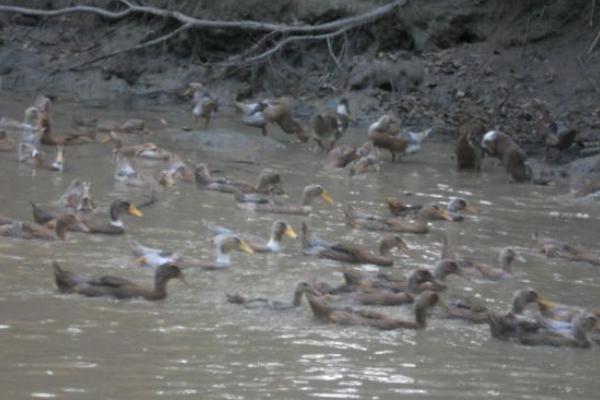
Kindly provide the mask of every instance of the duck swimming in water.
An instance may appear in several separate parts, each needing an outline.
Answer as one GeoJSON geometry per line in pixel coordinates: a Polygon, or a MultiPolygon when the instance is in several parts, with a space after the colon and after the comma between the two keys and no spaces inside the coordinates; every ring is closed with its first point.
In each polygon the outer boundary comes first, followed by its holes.
{"type": "Polygon", "coordinates": [[[512,305],[510,311],[504,314],[498,314],[488,313],[488,321],[492,337],[504,340],[514,339],[528,333],[534,333],[540,330],[541,326],[538,322],[522,316],[525,309],[529,304],[536,303],[543,299],[536,290],[529,288],[524,288],[516,291],[513,296],[512,305]]]}
{"type": "MultiPolygon", "coordinates": [[[[125,200],[118,199],[112,202],[109,210],[110,222],[107,223],[89,219],[81,219],[81,225],[73,226],[73,230],[86,232],[94,234],[120,235],[125,233],[125,228],[123,223],[120,218],[122,213],[141,218],[143,214],[136,206],[125,200]],[[81,227],[85,225],[85,230],[81,227]]],[[[43,210],[32,202],[34,220],[38,223],[53,226],[56,216],[43,210]]]]}
{"type": "Polygon", "coordinates": [[[62,269],[57,262],[53,262],[55,280],[57,287],[61,293],[73,293],[82,295],[88,297],[112,297],[118,299],[126,299],[139,298],[151,301],[164,300],[167,296],[167,283],[172,279],[179,279],[185,282],[183,274],[178,266],[171,264],[161,266],[155,271],[154,287],[150,289],[141,286],[129,280],[120,277],[110,276],[102,276],[95,278],[90,278],[81,276],[69,271],[62,269]]]}
{"type": "Polygon", "coordinates": [[[306,293],[306,296],[314,316],[321,321],[348,326],[367,326],[382,330],[409,329],[417,330],[426,328],[427,316],[428,310],[436,305],[438,301],[438,296],[436,293],[427,291],[421,294],[415,302],[414,308],[415,316],[415,321],[409,321],[393,318],[378,312],[367,310],[355,309],[348,307],[341,309],[332,307],[328,302],[326,297],[313,290],[306,293]]]}
{"type": "Polygon", "coordinates": [[[164,264],[175,263],[185,268],[211,270],[215,270],[226,269],[231,266],[230,252],[234,251],[238,251],[250,254],[254,253],[251,247],[243,240],[235,235],[224,233],[214,237],[212,240],[215,248],[215,261],[193,259],[173,252],[160,249],[143,246],[134,240],[130,240],[130,246],[133,253],[136,258],[136,264],[141,266],[156,267],[164,264]]]}
{"type": "Polygon", "coordinates": [[[559,331],[545,329],[534,332],[523,332],[517,338],[518,342],[525,345],[536,346],[541,345],[557,347],[564,347],[587,348],[591,347],[593,343],[590,334],[597,328],[599,321],[598,317],[588,312],[582,311],[576,315],[573,319],[570,329],[559,331]]]}
{"type": "Polygon", "coordinates": [[[252,194],[246,194],[236,191],[234,195],[237,206],[242,209],[260,212],[282,214],[307,215],[311,214],[312,208],[311,203],[314,198],[321,198],[326,204],[333,204],[333,198],[325,191],[321,185],[313,184],[305,187],[303,191],[303,196],[300,204],[285,204],[268,197],[252,194]]]}
{"type": "Polygon", "coordinates": [[[278,300],[272,300],[265,298],[247,298],[244,296],[237,293],[233,294],[226,293],[226,298],[229,303],[241,305],[247,309],[269,309],[279,311],[286,311],[294,309],[302,305],[302,298],[305,293],[311,289],[311,286],[306,282],[299,282],[295,287],[291,303],[278,300]]]}
{"type": "Polygon", "coordinates": [[[213,227],[214,231],[217,235],[224,234],[232,234],[237,236],[244,240],[255,253],[275,253],[280,251],[281,247],[281,242],[284,236],[292,239],[296,239],[297,235],[291,226],[286,221],[280,220],[275,220],[271,226],[271,232],[268,240],[255,235],[248,235],[238,234],[226,228],[220,227],[213,227]]]}
{"type": "Polygon", "coordinates": [[[533,236],[534,240],[536,240],[540,249],[540,252],[550,258],[559,257],[570,261],[585,262],[596,266],[600,266],[600,256],[596,255],[590,250],[581,246],[576,245],[572,245],[566,242],[550,238],[539,237],[537,231],[533,236]]]}
{"type": "Polygon", "coordinates": [[[47,240],[66,240],[67,236],[67,231],[72,230],[76,230],[82,232],[90,231],[76,214],[67,213],[57,218],[54,229],[49,228],[43,225],[15,220],[7,221],[11,223],[0,225],[0,236],[24,239],[28,240],[32,239],[47,240]]]}
{"type": "Polygon", "coordinates": [[[244,193],[254,193],[263,194],[280,193],[281,191],[278,185],[281,181],[281,176],[275,171],[268,169],[262,171],[258,178],[258,183],[256,186],[243,182],[241,182],[226,178],[216,178],[212,176],[206,164],[202,163],[195,168],[195,178],[196,184],[199,189],[222,192],[223,193],[233,193],[237,191],[244,193]]]}
{"type": "Polygon", "coordinates": [[[380,255],[372,254],[367,250],[354,245],[343,243],[329,243],[315,237],[309,231],[307,225],[303,221],[302,226],[302,231],[303,253],[309,255],[315,255],[321,258],[333,259],[344,263],[361,264],[372,264],[382,266],[392,266],[394,262],[389,253],[393,248],[398,247],[406,253],[410,255],[411,253],[403,239],[398,235],[389,235],[384,237],[381,242],[379,248],[380,255]]]}
{"type": "Polygon", "coordinates": [[[416,220],[409,220],[398,218],[394,218],[382,217],[358,211],[347,204],[344,209],[346,220],[346,224],[356,229],[404,233],[421,234],[425,234],[429,232],[428,222],[441,219],[451,221],[452,219],[448,212],[437,205],[428,205],[423,207],[420,211],[416,220]]]}
{"type": "MultiPolygon", "coordinates": [[[[446,208],[453,221],[458,222],[464,219],[462,212],[475,214],[479,212],[462,197],[450,197],[446,208]]],[[[418,216],[419,211],[423,208],[423,204],[406,204],[396,198],[391,197],[387,198],[387,203],[390,213],[395,216],[405,217],[408,216],[418,216]]]]}

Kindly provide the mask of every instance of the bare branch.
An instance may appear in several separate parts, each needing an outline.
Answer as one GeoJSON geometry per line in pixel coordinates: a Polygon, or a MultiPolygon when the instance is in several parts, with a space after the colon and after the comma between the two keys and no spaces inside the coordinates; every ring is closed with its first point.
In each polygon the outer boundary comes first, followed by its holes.
{"type": "Polygon", "coordinates": [[[190,28],[191,26],[186,24],[181,26],[165,35],[161,36],[157,38],[140,44],[132,47],[121,49],[108,53],[95,57],[82,63],[72,67],[68,68],[67,70],[73,71],[105,59],[113,57],[117,55],[132,51],[138,50],[158,44],[164,42],[169,39],[173,37],[181,32],[190,28]]]}
{"type": "Polygon", "coordinates": [[[189,16],[178,11],[171,11],[153,7],[136,5],[124,0],[120,1],[129,8],[119,12],[112,12],[101,8],[89,6],[76,6],[53,10],[43,10],[12,6],[0,6],[0,12],[19,13],[29,15],[50,17],[73,13],[90,13],[102,15],[107,18],[116,19],[124,17],[134,13],[141,13],[166,18],[173,18],[185,25],[189,24],[195,28],[226,28],[261,31],[276,31],[280,33],[296,34],[338,30],[345,27],[362,25],[377,19],[398,7],[405,5],[409,0],[395,0],[390,3],[358,15],[318,25],[302,25],[298,26],[246,20],[238,21],[229,21],[200,19],[189,16]]]}

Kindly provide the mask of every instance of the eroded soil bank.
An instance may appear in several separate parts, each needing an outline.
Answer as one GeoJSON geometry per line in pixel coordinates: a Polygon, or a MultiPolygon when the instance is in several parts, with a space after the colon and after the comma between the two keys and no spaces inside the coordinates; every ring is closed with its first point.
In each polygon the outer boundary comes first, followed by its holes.
{"type": "MultiPolygon", "coordinates": [[[[540,130],[540,119],[545,113],[566,128],[578,130],[576,143],[551,161],[562,163],[594,152],[600,126],[599,92],[600,64],[596,55],[600,50],[591,46],[600,24],[594,17],[591,0],[533,0],[517,1],[469,0],[423,1],[413,0],[378,21],[332,40],[331,53],[325,41],[292,43],[263,62],[246,66],[224,66],[222,62],[242,52],[257,41],[257,35],[241,30],[217,30],[187,31],[160,45],[135,52],[129,52],[72,70],[94,57],[157,37],[173,29],[174,21],[137,15],[112,22],[93,14],[74,14],[52,18],[40,18],[11,14],[0,14],[0,75],[3,89],[30,92],[32,97],[39,92],[86,102],[170,103],[186,107],[182,90],[189,81],[204,81],[226,106],[236,97],[257,97],[290,94],[297,98],[296,113],[304,120],[334,97],[344,95],[350,98],[356,125],[365,126],[383,112],[394,112],[407,126],[433,126],[439,139],[454,134],[459,123],[470,118],[479,118],[490,128],[499,127],[514,136],[532,157],[543,153],[543,134],[540,130]]],[[[176,3],[154,0],[145,4],[177,9],[198,17],[229,20],[241,19],[274,21],[293,24],[317,24],[360,13],[381,4],[374,1],[251,1],[241,2],[227,1],[202,3],[186,1],[176,3]]],[[[67,6],[69,1],[5,1],[24,6],[53,9],[67,6]]],[[[83,3],[115,10],[123,5],[115,1],[88,1],[83,3]]]]}

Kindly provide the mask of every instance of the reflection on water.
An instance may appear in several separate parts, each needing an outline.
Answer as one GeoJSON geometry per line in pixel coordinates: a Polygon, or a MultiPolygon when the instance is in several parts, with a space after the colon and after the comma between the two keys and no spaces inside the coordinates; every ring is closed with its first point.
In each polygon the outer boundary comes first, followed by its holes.
{"type": "MultiPolygon", "coordinates": [[[[138,301],[122,302],[56,294],[49,261],[56,258],[68,268],[89,274],[114,273],[150,283],[154,271],[127,266],[131,257],[127,242],[120,237],[73,234],[67,242],[45,243],[0,239],[0,288],[3,398],[135,398],[176,397],[235,399],[276,398],[361,398],[380,399],[404,397],[431,399],[495,397],[517,399],[592,399],[598,386],[594,365],[598,351],[521,347],[489,339],[486,327],[433,319],[424,332],[387,332],[322,325],[314,320],[307,306],[288,313],[245,310],[224,302],[224,291],[287,299],[297,281],[318,277],[333,283],[341,279],[339,264],[301,256],[298,242],[284,241],[282,255],[233,255],[234,269],[218,273],[188,272],[189,287],[173,282],[168,300],[155,304],[138,301]]],[[[440,254],[440,232],[445,231],[461,254],[491,261],[500,247],[511,245],[526,255],[527,263],[516,266],[514,280],[496,283],[467,282],[450,277],[451,291],[477,295],[496,311],[506,308],[513,291],[527,284],[562,302],[598,307],[599,272],[594,267],[543,258],[533,249],[532,231],[592,246],[597,244],[598,206],[572,204],[555,194],[565,192],[562,186],[546,188],[510,184],[502,171],[491,166],[482,174],[456,173],[448,146],[428,143],[424,152],[395,165],[385,164],[382,173],[352,180],[342,172],[323,169],[323,155],[304,150],[304,145],[288,144],[286,150],[266,150],[249,154],[194,150],[160,132],[150,139],[181,152],[185,158],[202,160],[236,178],[253,182],[257,173],[268,164],[280,170],[292,200],[309,183],[321,183],[337,201],[333,207],[318,202],[309,224],[323,238],[347,240],[374,248],[380,236],[377,232],[350,231],[343,223],[342,202],[385,214],[384,198],[413,192],[410,202],[443,201],[453,194],[466,197],[482,212],[459,223],[437,223],[428,236],[404,236],[416,257],[398,257],[401,271],[432,264],[440,254]],[[260,165],[232,163],[235,159],[257,159],[260,165]],[[583,211],[589,218],[563,218],[583,211]]],[[[144,210],[144,219],[123,218],[130,236],[147,245],[169,249],[197,258],[212,257],[203,220],[267,236],[272,217],[238,210],[228,195],[198,191],[191,185],[182,184],[162,196],[158,206],[144,210]]],[[[67,169],[62,176],[17,165],[13,154],[0,154],[2,214],[30,220],[30,200],[46,205],[57,199],[75,176],[92,181],[95,200],[106,208],[117,196],[139,201],[146,192],[113,185],[113,163],[108,147],[98,145],[67,148],[67,169]]],[[[134,116],[147,118],[151,127],[161,116],[170,121],[188,121],[189,114],[166,109],[140,111],[87,110],[91,113],[124,119],[134,116]]],[[[66,129],[71,122],[66,105],[57,104],[56,130],[66,129]]],[[[25,103],[18,101],[8,104],[5,96],[0,104],[10,117],[19,117],[25,103]]],[[[401,307],[384,310],[393,315],[410,318],[410,308],[401,307]]],[[[298,230],[303,217],[285,218],[298,230]]],[[[229,119],[220,118],[215,123],[238,129],[229,119]]],[[[159,164],[144,162],[138,166],[149,172],[159,164]]],[[[290,137],[276,136],[285,143],[290,137]]],[[[363,132],[355,129],[355,139],[363,132]]]]}

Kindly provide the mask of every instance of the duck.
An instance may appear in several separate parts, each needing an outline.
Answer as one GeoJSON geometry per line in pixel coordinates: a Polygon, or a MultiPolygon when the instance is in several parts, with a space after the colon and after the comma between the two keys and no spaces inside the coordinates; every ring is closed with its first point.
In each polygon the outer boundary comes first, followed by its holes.
{"type": "Polygon", "coordinates": [[[216,178],[212,176],[208,167],[204,162],[195,167],[195,180],[197,188],[205,190],[215,191],[225,193],[233,193],[236,191],[243,193],[251,193],[268,194],[282,192],[278,185],[281,181],[281,176],[275,171],[268,169],[262,171],[258,178],[258,184],[255,186],[247,183],[235,181],[227,178],[216,178]]]}
{"type": "Polygon", "coordinates": [[[343,168],[347,165],[353,161],[358,159],[359,155],[357,151],[357,147],[347,144],[342,144],[334,146],[329,150],[326,162],[326,166],[333,168],[343,168]]]}
{"type": "Polygon", "coordinates": [[[397,234],[384,236],[380,243],[379,250],[379,255],[373,254],[366,249],[360,247],[355,245],[343,243],[329,243],[317,238],[308,230],[308,226],[303,221],[302,226],[302,231],[303,253],[309,255],[315,255],[318,257],[336,260],[344,263],[359,264],[371,264],[388,267],[393,266],[394,262],[389,253],[393,248],[397,247],[406,253],[410,255],[411,253],[404,240],[397,234]]]}
{"type": "Polygon", "coordinates": [[[390,218],[378,216],[357,211],[354,207],[347,205],[344,208],[345,217],[347,225],[355,229],[361,229],[366,230],[418,234],[425,234],[429,232],[428,221],[441,219],[451,221],[452,219],[446,210],[442,209],[439,205],[426,205],[420,210],[416,220],[408,220],[392,217],[390,218]]]}
{"type": "Polygon", "coordinates": [[[35,223],[26,222],[17,220],[11,220],[10,223],[0,225],[0,236],[16,238],[28,240],[35,239],[52,241],[59,240],[67,240],[67,231],[72,230],[76,230],[82,232],[86,232],[90,230],[77,215],[70,213],[66,213],[57,218],[53,229],[46,226],[35,223]]]}
{"type": "Polygon", "coordinates": [[[170,153],[167,167],[165,170],[170,176],[177,180],[188,183],[192,183],[195,182],[195,177],[194,168],[184,161],[179,155],[174,153],[170,153]]]}
{"type": "Polygon", "coordinates": [[[491,336],[501,340],[507,340],[517,338],[522,335],[528,333],[533,333],[538,332],[541,328],[541,324],[534,320],[521,316],[529,304],[537,303],[544,299],[535,289],[529,288],[524,288],[516,291],[513,296],[511,308],[508,313],[500,314],[488,313],[488,320],[491,336]]]}
{"type": "Polygon", "coordinates": [[[84,220],[85,225],[89,228],[89,233],[95,234],[116,235],[121,235],[125,233],[125,227],[119,216],[123,213],[136,217],[142,217],[143,213],[134,205],[128,201],[120,199],[118,199],[112,202],[109,210],[110,222],[108,223],[92,221],[93,220],[84,220]]]}
{"type": "Polygon", "coordinates": [[[153,177],[143,175],[137,172],[128,158],[116,153],[116,161],[117,165],[114,176],[115,181],[120,184],[131,187],[144,188],[149,188],[155,190],[158,184],[153,177]]]}
{"type": "Polygon", "coordinates": [[[473,265],[476,273],[472,275],[480,279],[491,281],[496,281],[508,279],[512,277],[512,263],[516,260],[523,263],[526,261],[523,256],[518,253],[513,249],[509,247],[501,249],[498,256],[500,267],[496,268],[483,264],[476,263],[473,265]]]}
{"type": "Polygon", "coordinates": [[[380,157],[378,151],[372,151],[367,154],[355,160],[350,163],[348,168],[349,176],[353,177],[359,175],[365,174],[371,172],[379,172],[381,168],[381,162],[380,157]]]}
{"type": "Polygon", "coordinates": [[[386,114],[385,114],[376,121],[375,123],[371,124],[368,130],[368,136],[374,147],[387,150],[390,152],[392,158],[392,162],[395,162],[398,153],[402,154],[408,149],[409,143],[405,138],[395,137],[399,132],[399,128],[392,117],[386,114]]]}
{"type": "Polygon", "coordinates": [[[600,318],[600,310],[587,310],[581,307],[574,306],[556,303],[546,299],[542,299],[537,302],[537,304],[540,315],[539,321],[543,323],[545,327],[552,329],[553,328],[559,329],[564,328],[567,324],[570,329],[573,320],[576,316],[578,314],[582,312],[589,312],[600,318]]]}
{"type": "Polygon", "coordinates": [[[167,284],[172,279],[178,279],[185,283],[184,274],[179,267],[173,264],[163,265],[156,269],[153,288],[146,288],[124,278],[109,275],[92,278],[81,276],[64,269],[54,260],[53,265],[56,286],[61,293],[67,294],[72,293],[82,295],[88,297],[110,297],[122,300],[137,298],[152,301],[164,300],[167,296],[167,284]]]}
{"type": "Polygon", "coordinates": [[[421,294],[417,299],[414,306],[415,320],[409,321],[393,318],[378,312],[367,310],[355,309],[348,307],[341,309],[332,307],[327,300],[327,296],[320,295],[317,291],[307,291],[306,296],[314,316],[319,320],[330,323],[348,326],[367,326],[382,330],[409,329],[418,330],[425,329],[427,324],[427,312],[438,303],[438,294],[428,291],[421,294]]]}
{"type": "Polygon", "coordinates": [[[82,212],[92,212],[96,209],[96,205],[91,195],[91,182],[87,181],[84,181],[81,183],[82,187],[82,192],[79,203],[77,206],[77,211],[82,212]]]}
{"type": "Polygon", "coordinates": [[[6,132],[1,130],[0,131],[0,152],[10,152],[14,151],[15,147],[15,145],[13,141],[8,137],[6,132]]]}
{"type": "Polygon", "coordinates": [[[152,160],[161,160],[165,161],[169,160],[171,156],[170,152],[161,148],[155,144],[150,142],[141,144],[128,145],[124,145],[122,140],[115,131],[110,131],[108,137],[104,142],[110,141],[114,141],[114,153],[124,157],[131,157],[152,160]]]}
{"type": "Polygon", "coordinates": [[[50,112],[51,100],[47,97],[43,95],[39,95],[34,102],[34,107],[38,109],[40,113],[40,117],[38,123],[38,128],[41,132],[40,143],[47,146],[63,146],[83,143],[86,139],[78,134],[63,136],[54,136],[51,127],[51,117],[50,112]]]}
{"type": "Polygon", "coordinates": [[[264,113],[265,109],[269,106],[269,102],[265,100],[252,103],[246,103],[236,100],[234,104],[237,111],[242,113],[242,117],[241,122],[245,125],[252,127],[260,128],[263,136],[268,136],[268,121],[264,113]]]}
{"type": "Polygon", "coordinates": [[[479,145],[483,136],[486,132],[485,126],[480,121],[473,119],[463,122],[458,129],[458,138],[455,147],[455,151],[457,166],[458,170],[472,170],[479,171],[481,167],[481,163],[483,158],[483,153],[481,148],[479,145]]]}
{"type": "Polygon", "coordinates": [[[338,102],[335,111],[329,111],[318,113],[312,120],[313,139],[317,144],[321,150],[329,151],[334,147],[336,142],[340,139],[347,129],[350,121],[350,115],[348,103],[348,99],[342,97],[338,102]],[[325,141],[329,141],[329,145],[325,145],[325,141]]]}
{"type": "MultiPolygon", "coordinates": [[[[136,206],[125,200],[118,199],[112,202],[109,210],[110,222],[106,223],[93,220],[85,219],[80,220],[87,229],[82,231],[93,234],[120,235],[125,233],[125,227],[119,216],[124,212],[131,216],[142,217],[143,213],[136,206]]],[[[38,224],[44,224],[51,227],[55,225],[56,216],[47,212],[32,202],[32,208],[34,219],[38,224]]],[[[75,226],[75,231],[81,231],[81,226],[75,226]]]]}
{"type": "Polygon", "coordinates": [[[247,309],[267,309],[279,311],[286,311],[296,309],[302,305],[302,298],[305,293],[310,290],[311,287],[308,282],[298,282],[295,286],[291,302],[277,300],[273,300],[266,298],[248,298],[238,293],[230,294],[226,292],[226,298],[229,303],[240,305],[247,309]]]}
{"type": "Polygon", "coordinates": [[[96,206],[91,196],[90,189],[91,191],[91,182],[87,181],[83,181],[79,178],[75,178],[71,182],[63,194],[58,201],[59,204],[68,209],[83,212],[89,212],[94,210],[96,206]]]}
{"type": "MultiPolygon", "coordinates": [[[[283,220],[275,220],[271,225],[270,235],[268,240],[256,235],[245,235],[235,234],[239,237],[244,240],[255,253],[278,253],[281,249],[281,242],[284,236],[295,240],[298,236],[290,224],[283,220]]],[[[234,232],[226,228],[218,226],[212,228],[216,236],[226,233],[227,234],[234,234],[234,232]]]]}
{"type": "Polygon", "coordinates": [[[546,237],[539,237],[537,232],[533,234],[533,239],[536,240],[540,248],[540,252],[550,258],[559,257],[570,261],[585,262],[596,266],[600,266],[600,256],[595,255],[591,250],[578,245],[572,245],[566,242],[546,237]]]}
{"type": "Polygon", "coordinates": [[[527,157],[523,150],[518,146],[510,136],[500,131],[493,130],[486,133],[483,137],[481,142],[481,146],[488,155],[498,158],[502,163],[506,171],[516,183],[529,182],[532,180],[532,171],[527,161],[527,157]]]}
{"type": "Polygon", "coordinates": [[[218,101],[210,93],[206,91],[204,85],[199,82],[190,82],[184,94],[186,96],[192,96],[193,110],[192,112],[195,117],[195,125],[198,126],[201,118],[204,118],[204,128],[208,128],[212,115],[218,111],[218,101]]]}
{"type": "Polygon", "coordinates": [[[130,240],[130,246],[134,255],[136,258],[135,263],[140,266],[149,267],[158,267],[164,264],[173,263],[184,266],[187,268],[196,268],[206,270],[219,270],[226,269],[231,266],[230,252],[234,251],[238,251],[250,254],[254,254],[252,248],[243,240],[235,235],[224,233],[214,237],[212,240],[215,248],[215,261],[202,260],[198,260],[180,255],[176,253],[160,249],[143,246],[134,240],[130,240]]]}
{"type": "Polygon", "coordinates": [[[312,209],[311,203],[313,199],[318,197],[328,204],[333,204],[333,199],[328,192],[324,190],[322,186],[317,184],[306,185],[303,191],[303,196],[300,204],[284,204],[271,198],[254,194],[245,194],[236,190],[234,196],[237,206],[242,209],[250,210],[260,212],[281,214],[308,215],[311,213],[312,209]]]}
{"type": "MultiPolygon", "coordinates": [[[[466,201],[468,200],[461,197],[449,197],[447,205],[447,210],[452,219],[452,221],[457,222],[464,220],[463,212],[466,213],[477,214],[478,210],[466,201]]],[[[418,215],[419,211],[423,208],[423,204],[406,204],[394,197],[388,197],[387,200],[388,209],[392,215],[404,217],[418,215]]]]}
{"type": "Polygon", "coordinates": [[[267,101],[267,106],[263,112],[267,121],[277,124],[284,133],[291,135],[295,135],[300,143],[306,142],[309,138],[303,125],[299,120],[295,118],[293,114],[294,98],[290,96],[282,96],[272,100],[267,101]]]}
{"type": "Polygon", "coordinates": [[[581,310],[573,319],[570,329],[561,331],[550,330],[546,329],[533,332],[522,332],[518,335],[517,339],[520,344],[532,346],[538,346],[540,345],[558,347],[591,348],[593,344],[590,334],[596,329],[599,323],[599,319],[596,315],[581,310]]]}
{"type": "Polygon", "coordinates": [[[432,272],[425,268],[418,268],[410,272],[407,278],[403,276],[399,277],[392,276],[384,273],[378,273],[374,276],[365,274],[355,270],[344,268],[342,273],[346,282],[342,285],[337,287],[333,287],[325,291],[329,294],[337,294],[341,293],[354,292],[358,290],[383,290],[397,293],[406,292],[410,294],[419,294],[425,290],[442,291],[446,290],[446,285],[436,280],[432,272]]]}

